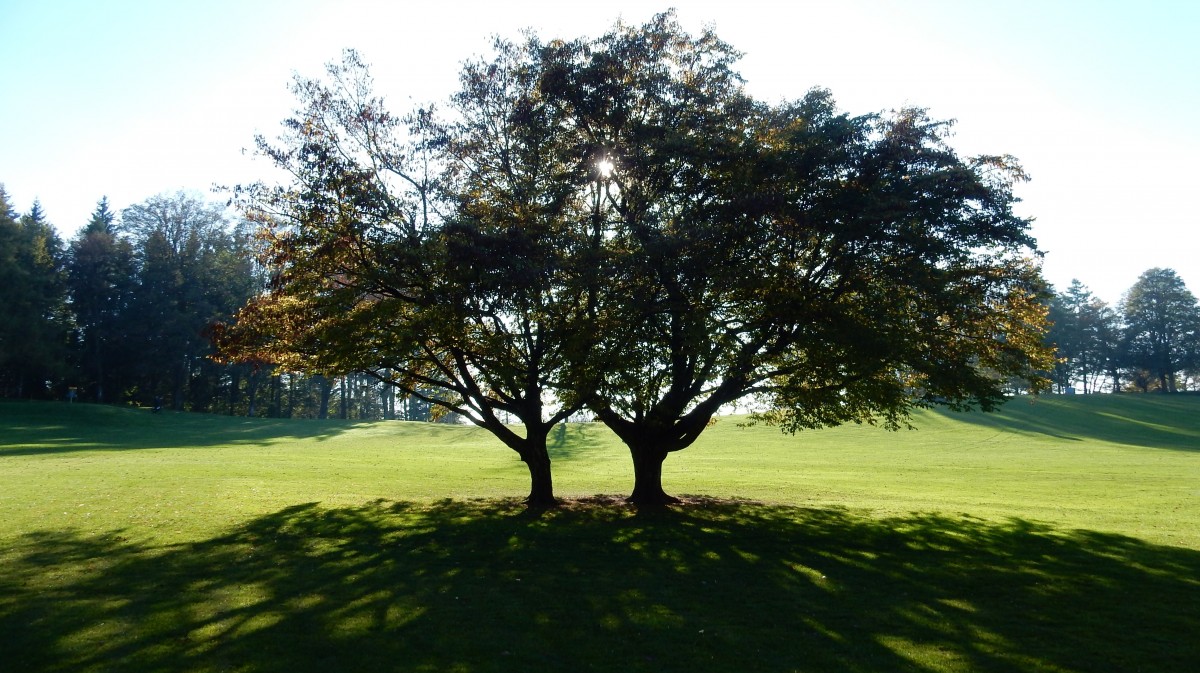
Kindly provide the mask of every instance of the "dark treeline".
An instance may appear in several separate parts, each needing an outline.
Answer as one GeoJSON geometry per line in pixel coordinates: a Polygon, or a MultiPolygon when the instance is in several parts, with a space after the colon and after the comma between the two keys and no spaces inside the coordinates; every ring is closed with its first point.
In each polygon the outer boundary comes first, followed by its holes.
{"type": "Polygon", "coordinates": [[[1200,304],[1174,270],[1154,267],[1144,272],[1114,308],[1096,297],[1077,279],[1064,291],[1052,293],[1050,300],[1048,341],[1056,347],[1059,361],[1051,375],[1055,388],[1061,392],[1071,389],[1081,392],[1179,392],[1200,390],[1200,304]]]}
{"type": "MultiPolygon", "coordinates": [[[[102,198],[87,224],[69,241],[62,240],[36,201],[28,213],[17,213],[0,187],[0,397],[128,404],[235,415],[282,417],[431,420],[430,404],[414,398],[397,398],[395,389],[368,375],[323,376],[280,371],[268,365],[214,363],[206,328],[216,321],[227,320],[266,284],[265,274],[255,262],[251,225],[230,216],[225,208],[185,193],[158,195],[116,214],[102,198]]],[[[1046,339],[1057,348],[1059,363],[1050,375],[1058,392],[1176,392],[1200,390],[1200,304],[1173,269],[1148,269],[1115,307],[1103,302],[1079,281],[1049,295],[1050,328],[1046,339]]]]}
{"type": "Polygon", "coordinates": [[[429,404],[413,399],[397,399],[393,389],[366,375],[324,376],[278,371],[269,365],[214,363],[207,329],[214,321],[227,320],[266,284],[265,274],[255,262],[251,225],[230,215],[224,207],[185,193],[155,196],[115,214],[102,198],[90,219],[70,241],[60,237],[37,202],[27,214],[18,214],[0,185],[0,397],[126,404],[235,415],[286,417],[430,420],[429,404]]]}

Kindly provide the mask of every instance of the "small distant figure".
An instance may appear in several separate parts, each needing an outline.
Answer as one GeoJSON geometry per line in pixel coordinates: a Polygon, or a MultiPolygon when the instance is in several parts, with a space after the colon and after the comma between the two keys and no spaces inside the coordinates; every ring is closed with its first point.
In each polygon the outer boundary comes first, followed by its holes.
{"type": "Polygon", "coordinates": [[[159,413],[162,409],[162,396],[155,396],[154,401],[154,405],[152,409],[152,413],[159,413]]]}
{"type": "Polygon", "coordinates": [[[67,395],[67,399],[69,403],[73,403],[77,397],[77,387],[72,386],[68,388],[67,395]]]}

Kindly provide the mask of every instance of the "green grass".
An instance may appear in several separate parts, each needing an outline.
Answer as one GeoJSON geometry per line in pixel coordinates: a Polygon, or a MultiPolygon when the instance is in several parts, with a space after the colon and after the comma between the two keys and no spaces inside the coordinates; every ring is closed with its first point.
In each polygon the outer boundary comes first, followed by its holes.
{"type": "Polygon", "coordinates": [[[628,455],[608,433],[593,425],[571,425],[552,437],[557,492],[576,499],[567,507],[539,514],[524,511],[515,499],[527,490],[527,474],[515,455],[478,430],[420,424],[268,421],[60,404],[0,403],[0,671],[507,671],[512,670],[751,671],[1200,671],[1200,397],[1090,396],[1015,400],[997,415],[922,413],[916,431],[889,433],[865,426],[789,435],[724,419],[665,466],[667,491],[690,495],[689,505],[662,513],[635,512],[608,495],[627,493],[631,483],[628,455]]]}

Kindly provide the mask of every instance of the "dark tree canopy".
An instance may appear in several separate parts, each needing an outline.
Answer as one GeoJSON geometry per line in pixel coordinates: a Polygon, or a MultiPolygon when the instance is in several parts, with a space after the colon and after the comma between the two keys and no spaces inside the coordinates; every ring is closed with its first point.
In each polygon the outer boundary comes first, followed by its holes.
{"type": "Polygon", "coordinates": [[[227,370],[208,359],[212,347],[204,333],[212,320],[228,318],[253,295],[256,275],[245,245],[247,236],[229,221],[225,209],[184,194],[155,196],[129,208],[119,218],[104,198],[69,243],[64,245],[37,201],[26,215],[18,217],[0,185],[0,396],[95,402],[150,404],[157,398],[180,409],[235,412],[223,393],[240,385],[226,376],[227,370]]]}
{"type": "Polygon", "coordinates": [[[298,79],[294,90],[301,103],[278,147],[261,139],[261,151],[294,176],[294,184],[279,189],[257,184],[241,191],[245,206],[267,227],[263,260],[274,273],[271,291],[243,310],[236,327],[218,336],[231,358],[253,358],[326,373],[363,372],[491,431],[528,464],[532,483],[529,502],[540,505],[554,503],[546,438],[553,426],[581,408],[559,383],[568,351],[586,330],[572,326],[582,314],[568,288],[581,239],[567,229],[578,224],[569,195],[575,190],[555,183],[579,168],[562,164],[558,125],[537,98],[536,82],[520,72],[530,48],[498,42],[496,60],[465,65],[460,93],[449,103],[454,118],[440,123],[422,109],[401,120],[390,115],[372,94],[369,73],[353,51],[328,71],[328,82],[298,79]],[[519,432],[506,422],[510,416],[524,426],[519,432]]]}
{"type": "Polygon", "coordinates": [[[1119,369],[1124,366],[1117,313],[1097,297],[1076,278],[1065,292],[1053,294],[1049,306],[1050,327],[1046,341],[1055,347],[1057,360],[1051,376],[1061,393],[1079,382],[1084,393],[1099,391],[1102,377],[1109,376],[1114,390],[1119,390],[1119,369]]]}
{"type": "Polygon", "coordinates": [[[691,445],[721,406],[748,398],[765,410],[757,416],[791,431],[853,421],[902,425],[912,409],[934,403],[992,408],[1003,401],[1005,380],[1045,367],[1049,355],[1040,345],[1044,315],[1028,222],[1012,213],[1012,184],[1025,176],[1010,157],[959,158],[945,142],[950,124],[929,119],[921,109],[852,117],[838,111],[829,92],[816,89],[797,101],[771,106],[748,98],[731,66],[738,54],[710,33],[689,37],[667,13],[643,27],[619,26],[596,41],[563,45],[548,78],[550,92],[570,106],[581,146],[601,149],[613,168],[605,180],[604,238],[613,252],[601,292],[601,314],[609,319],[592,354],[589,406],[630,446],[636,466],[635,501],[664,500],[658,473],[665,455],[691,445]]]}
{"type": "Polygon", "coordinates": [[[66,369],[69,321],[63,289],[63,245],[39,202],[35,201],[29,213],[17,216],[2,185],[0,185],[0,396],[44,398],[51,394],[48,383],[58,380],[66,369]]]}
{"type": "Polygon", "coordinates": [[[101,199],[89,222],[70,245],[67,272],[68,289],[75,318],[81,371],[78,383],[84,398],[101,402],[116,401],[134,361],[135,344],[131,343],[127,333],[130,305],[133,295],[136,272],[132,244],[116,235],[116,215],[110,211],[107,199],[101,199]]]}
{"type": "Polygon", "coordinates": [[[211,344],[206,334],[210,322],[229,319],[234,310],[244,304],[256,291],[256,275],[243,238],[222,207],[185,192],[156,195],[123,210],[119,230],[132,244],[137,283],[128,302],[128,317],[122,338],[139,346],[135,358],[128,366],[136,380],[137,396],[144,404],[158,398],[177,410],[188,408],[204,410],[213,402],[212,378],[202,371],[210,365],[211,344]]]}
{"type": "Polygon", "coordinates": [[[220,338],[226,355],[330,372],[363,371],[490,429],[531,466],[531,501],[552,502],[544,437],[552,425],[585,404],[629,446],[636,470],[633,501],[665,503],[660,470],[666,456],[693,443],[721,407],[741,400],[761,410],[757,417],[791,431],[854,421],[902,427],[913,409],[933,404],[990,409],[1003,402],[1007,381],[1050,368],[1050,351],[1042,346],[1045,312],[1029,221],[1014,215],[1012,185],[1026,177],[1010,156],[959,157],[947,143],[950,126],[915,109],[853,117],[838,110],[829,92],[815,89],[796,101],[768,105],[749,96],[733,66],[740,54],[709,31],[689,36],[668,12],[641,26],[618,24],[596,39],[496,43],[493,57],[464,65],[460,90],[438,115],[423,108],[400,120],[386,111],[353,52],[325,81],[297,80],[300,107],[277,145],[262,140],[261,151],[292,176],[289,184],[242,189],[243,205],[265,225],[263,259],[275,275],[270,291],[249,305],[220,338]],[[501,422],[507,413],[525,426],[520,435],[501,422]]]}
{"type": "Polygon", "coordinates": [[[1200,348],[1200,304],[1173,269],[1153,268],[1144,272],[1126,294],[1122,302],[1125,325],[1125,340],[1130,364],[1147,372],[1162,392],[1175,392],[1177,388],[1176,376],[1182,369],[1198,367],[1197,354],[1200,348]]]}

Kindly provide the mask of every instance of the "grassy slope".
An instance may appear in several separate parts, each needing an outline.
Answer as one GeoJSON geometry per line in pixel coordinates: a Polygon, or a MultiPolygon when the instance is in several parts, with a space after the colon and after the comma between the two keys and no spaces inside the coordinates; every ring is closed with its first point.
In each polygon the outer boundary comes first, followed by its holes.
{"type": "MultiPolygon", "coordinates": [[[[931,510],[992,518],[1019,517],[1072,527],[1115,532],[1200,549],[1200,397],[1080,396],[1015,400],[996,415],[923,412],[913,420],[918,429],[891,433],[865,425],[788,435],[766,427],[742,428],[736,418],[721,419],[696,445],[667,459],[664,480],[669,492],[749,499],[783,504],[861,508],[885,515],[931,510]]],[[[305,501],[348,506],[379,498],[426,501],[447,498],[523,496],[528,474],[515,455],[478,429],[424,424],[274,421],[141,411],[84,405],[2,403],[0,407],[0,532],[52,526],[102,531],[129,527],[165,539],[221,530],[246,518],[305,501]]],[[[552,436],[557,491],[565,496],[626,493],[631,486],[631,466],[623,448],[603,427],[572,425],[552,436]]]]}
{"type": "Polygon", "coordinates": [[[681,491],[744,495],[750,498],[803,505],[863,507],[884,515],[933,510],[993,518],[1015,517],[1055,523],[1060,526],[1109,531],[1200,549],[1200,397],[1088,396],[1016,399],[995,414],[926,412],[914,417],[915,430],[891,433],[872,427],[845,427],[786,436],[765,428],[750,434],[729,423],[718,424],[697,446],[696,454],[669,458],[667,479],[681,491]],[[733,447],[748,447],[764,455],[743,460],[733,447]]]}
{"type": "MultiPolygon", "coordinates": [[[[992,671],[1197,670],[1200,652],[1200,398],[1125,397],[1018,399],[997,416],[921,414],[917,431],[894,433],[855,426],[792,436],[723,419],[689,450],[668,459],[668,491],[762,500],[766,505],[702,502],[678,511],[651,515],[596,504],[533,516],[501,498],[524,494],[526,473],[513,454],[474,429],[394,423],[283,422],[166,414],[87,406],[0,403],[0,670],[61,671],[144,670],[534,670],[992,671]]],[[[557,488],[564,496],[628,491],[629,460],[612,437],[593,425],[567,427],[554,448],[557,488]]]]}

